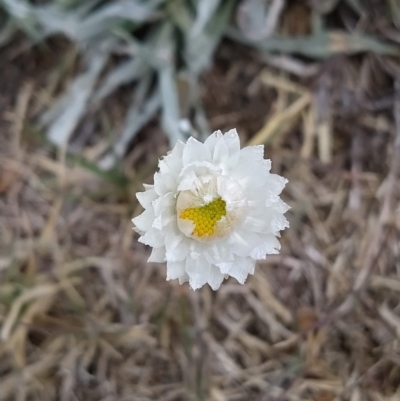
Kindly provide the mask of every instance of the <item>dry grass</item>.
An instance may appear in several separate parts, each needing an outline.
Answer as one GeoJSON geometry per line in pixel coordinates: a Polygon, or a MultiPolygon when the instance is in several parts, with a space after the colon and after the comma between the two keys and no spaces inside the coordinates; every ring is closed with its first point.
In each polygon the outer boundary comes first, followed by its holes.
{"type": "MultiPolygon", "coordinates": [[[[266,156],[272,159],[274,170],[291,180],[283,196],[293,209],[287,214],[292,227],[283,234],[281,255],[269,257],[243,287],[231,279],[216,293],[207,288],[193,293],[187,286],[165,281],[165,267],[146,263],[149,251],[136,241],[130,220],[140,210],[133,194],[152,178],[158,156],[166,152],[166,140],[155,124],[145,129],[117,170],[105,174],[94,167],[108,145],[101,141],[81,147],[80,157],[53,148],[35,136],[29,121],[52,99],[42,77],[4,81],[13,88],[1,94],[0,151],[0,401],[98,401],[400,401],[400,95],[397,60],[368,54],[356,59],[340,56],[307,67],[289,56],[269,58],[267,67],[240,47],[225,42],[211,71],[204,76],[204,101],[213,129],[238,127],[243,143],[267,143],[266,156]]],[[[119,105],[114,105],[103,112],[111,119],[119,105]]]]}

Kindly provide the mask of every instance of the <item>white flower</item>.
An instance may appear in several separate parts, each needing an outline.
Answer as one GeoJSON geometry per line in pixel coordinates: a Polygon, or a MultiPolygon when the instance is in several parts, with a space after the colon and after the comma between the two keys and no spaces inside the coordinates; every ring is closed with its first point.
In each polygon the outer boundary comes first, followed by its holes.
{"type": "Polygon", "coordinates": [[[283,214],[290,208],[278,197],[287,182],[286,178],[270,173],[271,162],[263,158],[264,146],[251,146],[241,149],[238,135],[235,129],[223,135],[220,131],[214,132],[203,144],[192,137],[185,143],[179,141],[169,154],[159,161],[159,171],[154,176],[154,185],[145,185],[145,192],[137,193],[137,198],[145,210],[142,214],[132,220],[136,231],[142,235],[139,241],[154,248],[148,262],[167,262],[167,280],[178,279],[180,283],[188,281],[192,289],[197,289],[208,283],[214,290],[218,289],[225,277],[232,276],[243,284],[249,274],[253,274],[256,260],[264,259],[269,254],[278,254],[281,245],[277,239],[279,232],[290,226],[283,214]]]}

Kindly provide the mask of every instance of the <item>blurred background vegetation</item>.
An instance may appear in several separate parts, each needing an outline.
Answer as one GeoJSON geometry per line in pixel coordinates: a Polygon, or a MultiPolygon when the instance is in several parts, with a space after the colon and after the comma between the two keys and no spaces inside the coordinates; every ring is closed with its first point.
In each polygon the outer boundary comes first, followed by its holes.
{"type": "Polygon", "coordinates": [[[400,129],[400,0],[0,0],[0,400],[166,400],[400,401],[400,221],[399,217],[400,129]],[[291,180],[283,197],[292,207],[289,216],[292,228],[283,234],[281,255],[268,258],[244,287],[230,279],[217,294],[205,288],[197,292],[165,280],[164,266],[146,264],[148,250],[137,242],[129,219],[140,212],[134,194],[153,176],[158,160],[176,141],[192,135],[202,140],[214,130],[237,127],[243,144],[264,144],[275,171],[291,180]]]}

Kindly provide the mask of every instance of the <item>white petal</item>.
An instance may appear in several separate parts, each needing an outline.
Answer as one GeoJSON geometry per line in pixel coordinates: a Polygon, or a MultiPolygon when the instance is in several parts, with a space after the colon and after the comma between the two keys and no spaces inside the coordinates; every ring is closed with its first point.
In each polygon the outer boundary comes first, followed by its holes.
{"type": "Polygon", "coordinates": [[[175,207],[176,201],[172,192],[158,198],[158,199],[153,202],[154,213],[156,217],[152,226],[153,227],[159,230],[161,230],[166,226],[172,222],[176,220],[176,214],[175,207]]]}
{"type": "Polygon", "coordinates": [[[289,206],[279,198],[278,198],[274,205],[273,206],[275,210],[283,214],[287,212],[290,208],[290,206],[289,206]]]}
{"type": "Polygon", "coordinates": [[[179,183],[178,187],[178,191],[181,191],[190,190],[194,189],[199,182],[198,178],[196,174],[192,169],[185,174],[184,175],[179,183]]]}
{"type": "Polygon", "coordinates": [[[190,250],[191,239],[188,238],[181,233],[180,232],[179,240],[177,234],[170,239],[168,234],[165,238],[167,253],[167,260],[177,261],[181,261],[187,258],[189,254],[190,250]]]}
{"type": "Polygon", "coordinates": [[[183,151],[182,160],[183,166],[186,166],[194,162],[199,161],[211,161],[211,156],[210,152],[206,146],[202,143],[198,141],[192,137],[190,137],[187,142],[185,147],[183,151]]]}
{"type": "Polygon", "coordinates": [[[165,157],[165,158],[160,159],[158,165],[160,173],[165,174],[169,174],[174,176],[178,176],[182,168],[182,161],[181,159],[169,158],[165,157]]]}
{"type": "Polygon", "coordinates": [[[222,133],[219,129],[218,131],[216,131],[212,134],[205,140],[204,144],[210,152],[212,155],[214,152],[214,150],[217,142],[222,139],[223,134],[222,133]]]}
{"type": "Polygon", "coordinates": [[[155,229],[156,228],[151,228],[150,230],[145,233],[142,237],[140,237],[138,241],[146,245],[152,246],[153,248],[155,247],[159,247],[164,246],[164,238],[159,230],[155,229]]]}
{"type": "Polygon", "coordinates": [[[195,225],[191,220],[179,219],[179,228],[182,233],[188,237],[190,237],[195,228],[195,225]]]}
{"type": "Polygon", "coordinates": [[[243,191],[240,185],[236,181],[231,179],[227,175],[222,175],[217,178],[217,190],[219,195],[226,201],[226,205],[227,211],[231,210],[236,209],[236,210],[241,209],[246,206],[246,196],[243,191]]]}
{"type": "Polygon", "coordinates": [[[192,289],[195,290],[202,287],[203,285],[207,283],[208,279],[208,273],[211,267],[211,264],[201,257],[194,259],[191,257],[186,258],[186,263],[185,270],[189,277],[189,283],[192,289]]]}
{"type": "Polygon", "coordinates": [[[259,188],[254,190],[249,194],[248,205],[248,214],[244,222],[243,227],[246,230],[261,233],[275,233],[285,229],[290,225],[284,216],[283,213],[287,211],[288,207],[285,203],[281,201],[279,197],[275,195],[271,195],[274,199],[269,199],[266,192],[259,188]]]}
{"type": "Polygon", "coordinates": [[[229,276],[229,272],[232,266],[233,262],[221,262],[216,264],[217,266],[220,270],[222,274],[229,276]]]}
{"type": "Polygon", "coordinates": [[[152,227],[153,227],[161,231],[168,225],[172,223],[176,220],[176,216],[173,210],[174,209],[169,208],[168,209],[163,211],[160,215],[156,217],[152,225],[152,227]]]}
{"type": "Polygon", "coordinates": [[[250,258],[240,258],[240,259],[234,262],[230,270],[229,275],[235,278],[239,283],[244,284],[249,274],[250,274],[254,271],[255,261],[250,258]]]}
{"type": "MultiPolygon", "coordinates": [[[[170,261],[182,260],[184,257],[182,258],[178,258],[183,254],[179,251],[183,248],[179,246],[185,238],[183,234],[177,230],[169,229],[165,236],[165,245],[167,253],[167,260],[170,261]]],[[[187,255],[188,251],[188,249],[186,253],[187,255]]]]}
{"type": "Polygon", "coordinates": [[[157,199],[158,196],[154,190],[155,189],[150,189],[143,192],[140,192],[136,193],[136,196],[139,202],[144,209],[151,207],[152,202],[156,199],[157,199]]]}
{"type": "Polygon", "coordinates": [[[274,216],[274,217],[271,222],[271,232],[276,235],[281,231],[289,227],[290,226],[288,220],[281,214],[276,213],[274,216]]]}
{"type": "Polygon", "coordinates": [[[219,289],[220,286],[224,279],[224,274],[222,274],[220,270],[217,266],[213,265],[211,265],[208,274],[208,279],[207,281],[210,286],[214,291],[218,289],[219,289]]]}
{"type": "Polygon", "coordinates": [[[189,281],[189,277],[186,273],[184,274],[178,278],[179,280],[179,284],[182,284],[188,281],[189,281]]]}
{"type": "Polygon", "coordinates": [[[143,233],[147,231],[151,228],[155,218],[154,212],[152,208],[148,208],[150,209],[147,209],[141,214],[132,220],[132,221],[139,233],[143,233]]]}
{"type": "Polygon", "coordinates": [[[245,160],[265,161],[264,160],[264,145],[259,145],[255,146],[248,146],[241,149],[240,154],[240,159],[245,160]]]}
{"type": "Polygon", "coordinates": [[[148,262],[162,263],[166,261],[166,256],[165,247],[161,247],[159,248],[153,248],[150,256],[148,260],[148,262]]]}
{"type": "Polygon", "coordinates": [[[171,151],[169,155],[170,156],[174,158],[177,158],[181,159],[182,157],[185,146],[185,143],[180,140],[178,140],[175,145],[173,149],[171,151]]]}
{"type": "Polygon", "coordinates": [[[233,251],[226,242],[218,242],[214,243],[211,243],[206,246],[203,252],[205,257],[207,261],[214,264],[223,261],[227,262],[235,260],[234,259],[233,251]]]}
{"type": "Polygon", "coordinates": [[[251,215],[247,216],[245,221],[243,225],[243,229],[244,228],[247,230],[259,233],[266,233],[270,232],[270,220],[266,220],[265,218],[262,218],[266,216],[254,216],[251,215]]]}
{"type": "Polygon", "coordinates": [[[240,140],[238,135],[236,129],[231,129],[231,130],[224,134],[223,138],[227,147],[229,155],[229,167],[232,167],[236,165],[239,157],[240,151],[240,140]]]}
{"type": "Polygon", "coordinates": [[[232,169],[230,173],[233,177],[241,182],[244,181],[249,180],[256,186],[261,186],[265,183],[266,177],[269,173],[270,164],[266,163],[263,158],[264,152],[264,148],[263,144],[258,146],[251,146],[241,149],[237,163],[232,169]]]}
{"type": "Polygon", "coordinates": [[[222,139],[223,140],[218,140],[215,145],[215,147],[213,155],[213,162],[218,165],[221,166],[226,166],[228,162],[229,158],[229,152],[228,147],[225,141],[222,139]]]}
{"type": "Polygon", "coordinates": [[[192,170],[195,173],[196,177],[200,177],[208,175],[219,175],[223,173],[223,172],[222,168],[210,162],[206,161],[196,161],[183,168],[179,176],[180,176],[181,181],[185,176],[187,174],[191,174],[192,170]]]}
{"type": "Polygon", "coordinates": [[[270,172],[271,168],[271,166],[272,164],[270,159],[264,159],[263,161],[264,167],[267,172],[270,172]]]}
{"type": "Polygon", "coordinates": [[[158,166],[161,173],[166,173],[178,176],[182,167],[182,156],[185,145],[182,141],[178,141],[173,149],[164,157],[159,160],[158,166]]]}
{"type": "Polygon", "coordinates": [[[154,211],[155,215],[159,215],[163,211],[168,208],[175,205],[176,201],[173,193],[171,192],[170,192],[156,199],[152,204],[153,208],[154,206],[154,211]]]}
{"type": "Polygon", "coordinates": [[[276,174],[267,174],[267,179],[265,184],[268,189],[275,195],[279,195],[282,191],[288,181],[287,179],[276,174]]]}
{"type": "Polygon", "coordinates": [[[176,262],[168,261],[167,264],[167,280],[173,280],[178,278],[181,277],[186,274],[185,271],[185,261],[181,262],[176,262]]]}
{"type": "MultiPolygon", "coordinates": [[[[246,189],[250,191],[255,188],[262,187],[264,186],[268,175],[269,175],[267,168],[262,159],[261,160],[257,158],[257,153],[252,152],[248,152],[250,156],[244,158],[240,155],[238,162],[230,171],[230,175],[234,178],[239,182],[243,189],[246,189]]],[[[243,152],[243,148],[241,152],[243,152]]]]}
{"type": "Polygon", "coordinates": [[[273,234],[268,234],[270,235],[265,235],[263,238],[263,243],[253,250],[250,255],[253,258],[257,260],[265,259],[267,254],[268,255],[273,254],[278,254],[281,246],[278,240],[273,234]]]}
{"type": "Polygon", "coordinates": [[[245,257],[249,256],[251,251],[255,248],[260,245],[261,241],[260,236],[256,233],[239,229],[232,233],[229,242],[235,255],[242,256],[240,257],[245,257]]]}
{"type": "Polygon", "coordinates": [[[171,174],[167,174],[155,173],[154,178],[154,189],[157,194],[157,195],[161,196],[166,195],[166,194],[171,192],[175,192],[177,187],[177,182],[176,177],[171,174]]]}
{"type": "Polygon", "coordinates": [[[219,267],[222,274],[226,274],[235,278],[239,283],[243,284],[247,278],[248,274],[250,274],[254,271],[255,261],[248,257],[244,258],[235,258],[235,262],[223,263],[218,264],[218,268],[219,267]]]}
{"type": "Polygon", "coordinates": [[[268,234],[273,232],[273,221],[278,217],[283,217],[283,214],[277,212],[271,208],[262,207],[259,203],[257,208],[249,208],[249,213],[243,225],[243,229],[254,232],[260,233],[264,233],[268,234]]]}

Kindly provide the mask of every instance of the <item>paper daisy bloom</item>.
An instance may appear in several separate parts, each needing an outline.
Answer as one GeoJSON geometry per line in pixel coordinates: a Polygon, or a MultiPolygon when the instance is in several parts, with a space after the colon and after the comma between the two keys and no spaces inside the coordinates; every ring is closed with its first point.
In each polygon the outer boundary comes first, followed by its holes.
{"type": "Polygon", "coordinates": [[[238,133],[234,129],[224,134],[219,131],[215,132],[202,143],[191,137],[186,143],[180,142],[164,157],[159,162],[159,171],[154,174],[154,185],[145,185],[145,191],[137,193],[137,198],[145,210],[142,214],[132,220],[136,231],[141,235],[139,241],[153,248],[148,262],[167,262],[167,280],[179,279],[180,284],[188,281],[192,289],[197,289],[208,283],[214,291],[219,288],[225,277],[231,276],[243,284],[249,274],[254,274],[255,261],[263,259],[269,254],[277,254],[281,246],[277,238],[279,232],[290,226],[283,214],[290,208],[278,197],[288,180],[270,172],[271,162],[264,159],[264,146],[251,146],[241,149],[238,133]]]}

